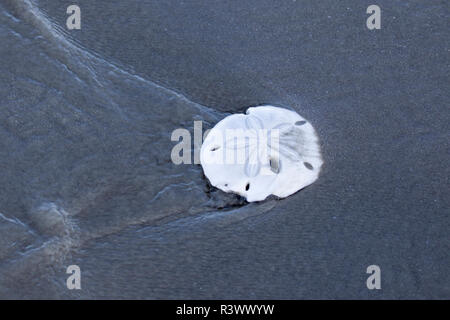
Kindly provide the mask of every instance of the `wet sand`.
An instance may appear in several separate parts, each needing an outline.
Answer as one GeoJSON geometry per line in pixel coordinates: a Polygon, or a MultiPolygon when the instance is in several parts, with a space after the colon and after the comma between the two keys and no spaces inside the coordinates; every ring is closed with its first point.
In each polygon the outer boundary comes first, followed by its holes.
{"type": "Polygon", "coordinates": [[[371,31],[365,27],[367,1],[245,1],[78,1],[82,11],[82,31],[65,31],[66,8],[49,0],[28,6],[26,1],[5,1],[0,4],[0,55],[2,63],[0,67],[0,169],[0,298],[137,298],[158,299],[188,298],[286,299],[414,299],[450,297],[449,180],[450,129],[449,90],[449,5],[440,1],[377,1],[382,10],[382,29],[371,31]],[[192,130],[193,120],[203,120],[207,129],[228,114],[262,103],[291,107],[313,124],[321,141],[324,163],[318,182],[286,199],[247,204],[242,199],[209,188],[199,165],[174,165],[170,160],[170,132],[180,127],[192,130]],[[74,263],[82,269],[82,291],[69,291],[65,286],[65,268],[74,263]],[[366,268],[374,264],[381,267],[382,290],[368,290],[366,268]]]}

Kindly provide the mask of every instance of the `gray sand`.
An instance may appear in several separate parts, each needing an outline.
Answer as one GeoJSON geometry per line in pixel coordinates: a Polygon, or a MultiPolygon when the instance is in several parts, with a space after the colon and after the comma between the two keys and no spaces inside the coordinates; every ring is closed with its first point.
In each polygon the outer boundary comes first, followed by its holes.
{"type": "Polygon", "coordinates": [[[66,4],[56,1],[1,0],[0,11],[0,298],[136,298],[159,299],[187,298],[304,299],[319,298],[394,299],[450,299],[449,178],[450,174],[449,5],[447,1],[376,1],[382,10],[382,30],[367,30],[365,11],[372,1],[275,1],[263,0],[233,1],[158,1],[77,1],[82,11],[82,30],[65,30],[66,4]],[[170,159],[170,132],[179,127],[192,130],[194,120],[203,120],[206,129],[227,115],[261,103],[291,107],[313,124],[319,135],[325,163],[318,182],[286,199],[248,204],[238,197],[209,188],[199,165],[174,165],[170,159]],[[65,268],[75,263],[82,269],[82,290],[67,290],[65,268]],[[368,290],[366,268],[374,264],[381,267],[382,290],[368,290]]]}

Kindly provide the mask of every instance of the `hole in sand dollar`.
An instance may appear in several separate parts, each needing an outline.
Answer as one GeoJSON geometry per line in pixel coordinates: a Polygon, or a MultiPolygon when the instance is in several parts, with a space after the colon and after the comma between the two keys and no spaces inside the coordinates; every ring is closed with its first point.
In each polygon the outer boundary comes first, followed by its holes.
{"type": "Polygon", "coordinates": [[[250,183],[247,183],[245,189],[247,191],[248,191],[250,187],[250,183]]]}
{"type": "Polygon", "coordinates": [[[209,150],[213,152],[221,148],[219,147],[221,146],[214,146],[209,150]]]}
{"type": "Polygon", "coordinates": [[[279,159],[274,158],[270,158],[269,162],[272,173],[273,172],[277,174],[280,172],[280,163],[279,159]]]}
{"type": "Polygon", "coordinates": [[[306,124],[306,121],[302,120],[303,121],[299,121],[295,122],[295,125],[300,126],[306,124]]]}
{"type": "Polygon", "coordinates": [[[308,162],[304,162],[304,165],[307,169],[312,170],[315,168],[308,162]]]}

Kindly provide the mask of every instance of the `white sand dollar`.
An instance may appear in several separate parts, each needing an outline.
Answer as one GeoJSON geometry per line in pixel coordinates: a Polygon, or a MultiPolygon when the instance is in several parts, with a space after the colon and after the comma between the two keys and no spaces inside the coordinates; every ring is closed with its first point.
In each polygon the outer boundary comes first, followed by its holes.
{"type": "Polygon", "coordinates": [[[267,105],[249,108],[245,114],[234,114],[223,119],[209,132],[202,145],[200,153],[200,160],[205,174],[212,185],[226,192],[232,192],[245,196],[248,202],[261,201],[272,194],[281,198],[286,197],[311,184],[317,179],[323,162],[321,156],[317,136],[311,124],[295,112],[287,109],[267,105]]]}

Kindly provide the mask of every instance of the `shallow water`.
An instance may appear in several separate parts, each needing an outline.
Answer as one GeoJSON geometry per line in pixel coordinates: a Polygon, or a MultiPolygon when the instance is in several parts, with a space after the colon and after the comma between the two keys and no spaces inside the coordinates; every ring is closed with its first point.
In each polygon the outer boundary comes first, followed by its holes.
{"type": "Polygon", "coordinates": [[[352,1],[295,1],[274,5],[272,1],[248,1],[240,3],[221,1],[78,1],[82,11],[82,30],[65,30],[66,6],[55,1],[1,0],[0,9],[0,157],[0,298],[449,298],[449,156],[449,41],[444,37],[449,21],[448,3],[436,1],[382,1],[383,28],[371,33],[365,27],[365,3],[352,1]],[[291,107],[315,125],[321,141],[325,164],[318,182],[287,199],[248,204],[241,198],[210,188],[199,165],[174,165],[170,160],[172,130],[179,128],[193,129],[193,120],[203,120],[205,130],[230,113],[261,103],[291,107]],[[375,292],[366,289],[366,268],[375,263],[382,269],[382,290],[375,292]],[[82,290],[70,291],[65,287],[67,265],[78,264],[82,271],[82,290]]]}

